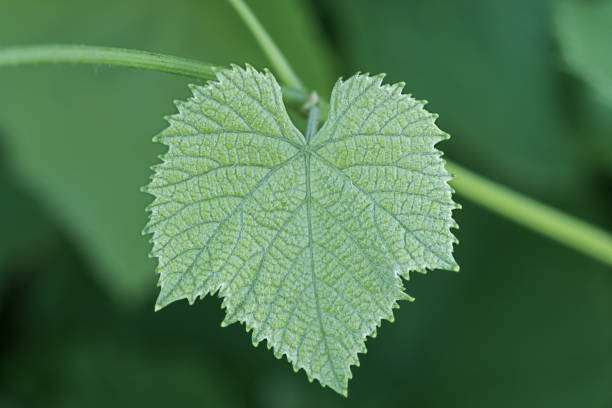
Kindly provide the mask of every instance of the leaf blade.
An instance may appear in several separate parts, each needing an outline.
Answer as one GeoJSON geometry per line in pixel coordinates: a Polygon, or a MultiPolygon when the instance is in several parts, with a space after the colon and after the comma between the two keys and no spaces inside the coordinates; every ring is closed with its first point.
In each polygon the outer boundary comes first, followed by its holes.
{"type": "Polygon", "coordinates": [[[156,309],[185,297],[192,304],[196,298],[219,292],[227,314],[222,325],[243,321],[255,345],[265,339],[277,357],[286,356],[296,371],[303,368],[309,378],[346,395],[352,365],[359,365],[358,354],[366,352],[365,339],[374,334],[383,319],[392,320],[397,301],[411,298],[403,292],[402,277],[408,278],[408,271],[436,268],[458,269],[451,253],[455,240],[448,229],[454,226],[450,211],[455,208],[447,182],[450,177],[434,144],[448,136],[432,125],[436,117],[424,111],[420,103],[401,93],[401,85],[381,86],[382,76],[357,75],[335,86],[328,120],[310,142],[293,126],[281,102],[280,88],[270,73],[235,67],[218,73],[218,80],[204,87],[193,87],[194,98],[177,104],[180,113],[169,118],[170,127],[156,139],[170,147],[146,191],[155,195],[147,231],[153,234],[153,254],[159,258],[160,292],[156,309]],[[354,150],[345,144],[373,126],[394,128],[407,121],[412,132],[428,130],[427,143],[420,139],[411,140],[408,133],[396,138],[360,138],[354,150]],[[396,163],[398,157],[418,166],[412,173],[396,163]],[[406,103],[419,107],[416,124],[414,113],[402,114],[406,103]],[[347,103],[347,87],[364,105],[347,103]],[[421,206],[417,218],[409,211],[400,211],[409,204],[421,206]],[[408,234],[422,243],[407,247],[408,234]],[[432,249],[443,249],[443,256],[435,259],[432,249]],[[374,188],[386,188],[393,182],[395,190],[378,191],[374,188]],[[432,227],[446,231],[433,237],[432,227]],[[439,173],[426,173],[430,163],[439,173]],[[388,169],[383,167],[389,158],[394,159],[388,169]],[[389,117],[382,123],[381,112],[389,117]],[[395,102],[395,111],[386,104],[395,102]],[[364,176],[366,167],[371,174],[364,176]]]}

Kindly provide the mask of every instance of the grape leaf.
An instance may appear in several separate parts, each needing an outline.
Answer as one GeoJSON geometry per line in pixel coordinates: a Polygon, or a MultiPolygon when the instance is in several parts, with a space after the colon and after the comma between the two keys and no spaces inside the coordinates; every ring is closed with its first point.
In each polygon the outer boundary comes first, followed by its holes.
{"type": "Polygon", "coordinates": [[[610,49],[610,39],[612,35],[612,0],[595,2],[561,1],[556,3],[556,10],[555,19],[558,37],[564,58],[572,71],[581,77],[595,92],[601,102],[612,108],[612,53],[610,49]]]}
{"type": "Polygon", "coordinates": [[[331,96],[328,120],[309,141],[293,126],[283,105],[280,87],[270,72],[260,73],[249,66],[218,71],[217,80],[204,87],[192,85],[193,97],[185,102],[176,102],[179,113],[168,118],[170,126],[155,139],[169,147],[145,191],[155,195],[146,232],[152,233],[153,255],[159,259],[160,289],[156,309],[185,297],[192,304],[196,298],[219,292],[227,315],[223,323],[245,322],[255,345],[265,338],[277,357],[286,355],[296,371],[303,368],[309,378],[346,395],[351,365],[358,365],[358,353],[364,353],[366,337],[374,334],[382,319],[394,320],[392,311],[399,300],[411,298],[403,292],[402,278],[409,278],[409,272],[436,268],[458,270],[451,251],[455,240],[449,229],[455,226],[451,212],[456,208],[448,182],[450,176],[434,144],[449,137],[434,125],[436,117],[423,109],[423,103],[401,93],[403,84],[382,85],[382,76],[357,75],[336,84],[331,96]]]}

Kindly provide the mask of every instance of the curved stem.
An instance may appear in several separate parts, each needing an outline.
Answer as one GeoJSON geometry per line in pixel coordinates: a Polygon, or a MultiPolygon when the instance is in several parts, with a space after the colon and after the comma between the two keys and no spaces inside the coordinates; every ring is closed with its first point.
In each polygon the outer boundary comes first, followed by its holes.
{"type": "Polygon", "coordinates": [[[69,45],[44,45],[42,46],[25,46],[0,48],[0,66],[14,66],[26,64],[55,63],[93,64],[120,66],[152,70],[170,73],[207,80],[215,79],[215,66],[195,60],[136,50],[105,47],[69,45]]]}
{"type": "Polygon", "coordinates": [[[277,72],[281,80],[291,87],[301,91],[306,92],[302,82],[295,73],[282,53],[257,18],[246,4],[241,0],[228,0],[240,16],[251,32],[265,53],[277,72]]]}
{"type": "MultiPolygon", "coordinates": [[[[107,47],[72,45],[38,45],[36,46],[19,46],[0,48],[0,67],[36,64],[61,63],[76,64],[93,64],[119,66],[163,72],[204,80],[216,80],[215,71],[220,68],[202,61],[138,50],[107,47]]],[[[299,106],[307,100],[308,96],[302,91],[285,86],[282,88],[284,101],[290,105],[299,106]]]]}
{"type": "Polygon", "coordinates": [[[508,219],[535,231],[553,240],[557,241],[612,266],[612,234],[589,224],[576,218],[484,178],[458,165],[447,160],[447,168],[456,177],[450,182],[459,194],[480,205],[508,219]]]}

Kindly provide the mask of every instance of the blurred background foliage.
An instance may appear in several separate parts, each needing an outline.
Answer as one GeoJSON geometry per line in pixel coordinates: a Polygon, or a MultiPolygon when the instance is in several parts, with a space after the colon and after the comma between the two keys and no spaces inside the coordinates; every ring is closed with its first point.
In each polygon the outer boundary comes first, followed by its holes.
{"type": "MultiPolygon", "coordinates": [[[[174,112],[172,100],[187,97],[189,80],[164,74],[105,67],[45,66],[0,70],[0,407],[210,406],[215,407],[370,407],[374,406],[467,407],[612,407],[612,270],[486,212],[459,196],[457,257],[461,273],[434,272],[405,283],[417,302],[401,304],[393,324],[385,322],[354,372],[347,400],[306,380],[304,373],[294,374],[285,360],[278,360],[262,345],[255,349],[241,325],[221,329],[220,299],[211,296],[190,307],[183,301],[153,314],[156,280],[147,237],[140,236],[150,198],[139,191],[163,149],[150,138],[165,127],[163,116],[174,112]]],[[[429,109],[440,114],[439,125],[454,137],[440,146],[454,161],[612,231],[612,0],[520,0],[502,3],[483,0],[336,1],[258,0],[249,3],[308,85],[326,96],[338,75],[386,72],[388,82],[406,81],[406,91],[430,101],[429,109]]],[[[0,5],[0,45],[63,43],[127,47],[190,57],[220,65],[248,62],[260,69],[268,62],[235,13],[223,0],[110,0],[103,2],[68,0],[1,0],[0,5]]]]}

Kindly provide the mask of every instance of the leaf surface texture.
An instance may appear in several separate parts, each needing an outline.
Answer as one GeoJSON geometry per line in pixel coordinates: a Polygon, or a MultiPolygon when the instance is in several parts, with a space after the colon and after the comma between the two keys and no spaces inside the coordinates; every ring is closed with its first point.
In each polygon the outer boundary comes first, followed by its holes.
{"type": "Polygon", "coordinates": [[[459,269],[451,254],[455,239],[449,229],[455,225],[451,213],[454,208],[448,174],[435,144],[448,137],[433,124],[436,117],[423,109],[423,103],[401,93],[402,85],[382,85],[382,76],[357,75],[336,84],[331,96],[329,117],[309,142],[290,120],[282,101],[281,89],[270,72],[261,73],[248,66],[219,71],[218,80],[203,87],[192,85],[193,97],[185,102],[177,102],[179,113],[168,118],[170,126],[155,139],[169,147],[146,190],[155,196],[146,232],[153,233],[153,255],[159,259],[160,288],[157,309],[182,298],[194,303],[196,298],[219,292],[227,313],[224,323],[243,322],[252,333],[254,345],[265,339],[278,358],[285,354],[296,371],[303,368],[309,377],[346,395],[351,365],[358,365],[358,353],[364,353],[366,337],[374,334],[382,319],[392,320],[397,301],[410,298],[403,292],[402,281],[410,272],[431,269],[459,269]]]}

